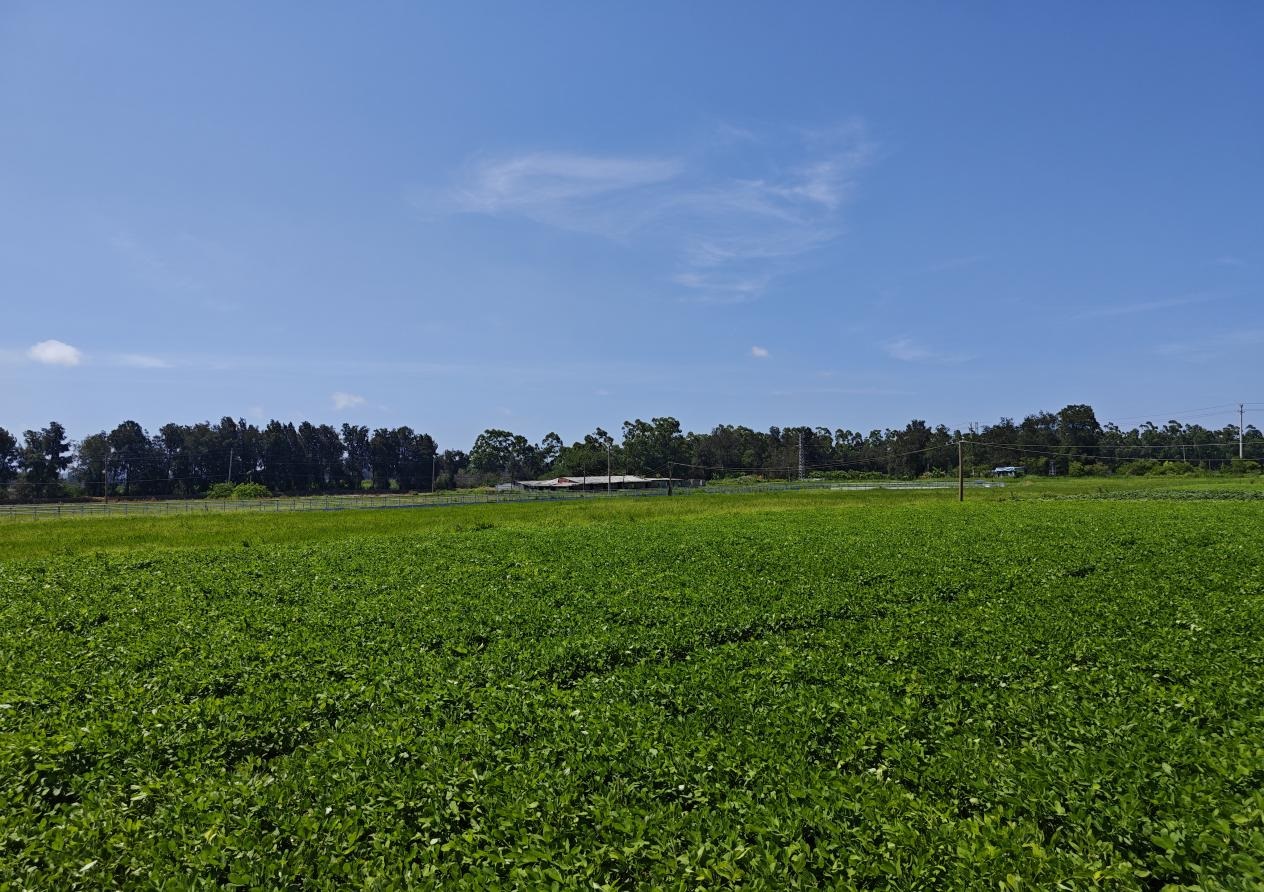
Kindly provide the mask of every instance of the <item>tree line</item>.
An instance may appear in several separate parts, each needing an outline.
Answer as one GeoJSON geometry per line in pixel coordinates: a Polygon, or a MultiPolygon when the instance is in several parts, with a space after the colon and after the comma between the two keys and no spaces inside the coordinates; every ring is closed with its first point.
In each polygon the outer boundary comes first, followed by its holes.
{"type": "MultiPolygon", "coordinates": [[[[33,500],[80,496],[199,497],[222,483],[255,483],[280,494],[365,490],[434,491],[546,476],[629,474],[707,479],[741,476],[794,477],[802,464],[807,475],[916,477],[955,474],[961,440],[968,474],[977,474],[999,465],[1015,465],[1033,473],[1098,474],[1259,468],[1252,462],[1236,465],[1239,429],[1233,424],[1217,429],[1171,421],[1161,427],[1149,422],[1128,430],[1099,422],[1091,406],[1075,403],[1055,413],[1037,412],[1017,422],[1009,418],[965,432],[915,419],[902,428],[861,431],[800,426],[762,430],[724,424],[704,433],[685,432],[675,417],[625,421],[618,436],[599,428],[569,446],[554,432],[536,443],[509,430],[485,429],[468,451],[439,448],[435,438],[406,426],[394,428],[270,421],[262,427],[226,416],[217,423],[165,424],[154,435],[132,420],[72,443],[60,423],[23,433],[21,440],[0,427],[0,492],[10,499],[33,500]]],[[[1244,445],[1248,460],[1264,456],[1264,436],[1252,425],[1245,430],[1244,445]]]]}

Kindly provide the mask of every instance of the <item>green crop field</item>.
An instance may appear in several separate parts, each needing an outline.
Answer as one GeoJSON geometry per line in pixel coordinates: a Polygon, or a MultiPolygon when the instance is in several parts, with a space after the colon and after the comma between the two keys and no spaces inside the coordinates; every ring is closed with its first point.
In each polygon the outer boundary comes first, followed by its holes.
{"type": "Polygon", "coordinates": [[[11,522],[0,526],[0,887],[580,888],[1253,889],[1264,887],[1264,504],[1255,485],[1178,484],[1131,493],[1087,483],[1062,489],[1022,484],[957,504],[954,493],[823,493],[707,496],[384,512],[11,522]]]}

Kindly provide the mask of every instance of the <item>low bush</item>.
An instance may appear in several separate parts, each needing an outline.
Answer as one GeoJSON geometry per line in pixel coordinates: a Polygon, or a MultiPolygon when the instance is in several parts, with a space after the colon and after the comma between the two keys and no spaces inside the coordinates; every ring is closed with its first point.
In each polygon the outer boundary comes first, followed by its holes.
{"type": "Polygon", "coordinates": [[[231,498],[235,500],[247,500],[254,499],[269,498],[273,495],[267,487],[259,483],[247,482],[236,485],[233,490],[231,498]]]}
{"type": "Polygon", "coordinates": [[[212,484],[206,495],[207,499],[236,500],[245,500],[265,498],[269,498],[273,495],[267,487],[261,484],[252,482],[245,482],[235,485],[225,482],[212,484]]]}
{"type": "Polygon", "coordinates": [[[1182,476],[1197,473],[1197,469],[1192,465],[1184,461],[1165,461],[1158,463],[1147,472],[1147,476],[1182,476]]]}

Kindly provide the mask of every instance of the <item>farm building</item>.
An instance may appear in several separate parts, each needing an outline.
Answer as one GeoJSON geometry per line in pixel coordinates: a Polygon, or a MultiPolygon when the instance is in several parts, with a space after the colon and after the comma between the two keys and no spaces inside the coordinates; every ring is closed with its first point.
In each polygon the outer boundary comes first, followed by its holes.
{"type": "Polygon", "coordinates": [[[993,469],[991,473],[996,477],[1016,477],[1025,475],[1025,468],[1020,466],[1001,466],[993,469]]]}
{"type": "MultiPolygon", "coordinates": [[[[591,491],[664,488],[668,486],[668,478],[647,478],[634,475],[597,475],[595,476],[579,476],[559,477],[548,480],[536,480],[518,481],[516,485],[524,489],[533,490],[591,491]]],[[[690,485],[690,481],[673,479],[672,483],[677,486],[690,485]]]]}

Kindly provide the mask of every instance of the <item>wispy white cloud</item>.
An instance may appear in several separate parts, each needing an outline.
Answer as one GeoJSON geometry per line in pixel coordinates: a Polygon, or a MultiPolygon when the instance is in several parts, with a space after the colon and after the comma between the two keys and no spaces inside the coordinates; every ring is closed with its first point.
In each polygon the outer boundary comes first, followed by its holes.
{"type": "Polygon", "coordinates": [[[1211,262],[1215,265],[1229,267],[1245,267],[1249,265],[1246,261],[1238,257],[1230,255],[1223,255],[1213,259],[1211,262]]]}
{"type": "Polygon", "coordinates": [[[691,290],[687,300],[693,303],[726,304],[744,303],[758,299],[771,280],[769,275],[736,275],[728,272],[690,271],[676,274],[672,278],[672,282],[691,290]]]}
{"type": "Polygon", "coordinates": [[[746,143],[759,141],[759,136],[754,130],[736,125],[725,121],[719,121],[711,127],[710,137],[713,141],[721,145],[736,143],[746,143]]]}
{"type": "Polygon", "coordinates": [[[514,213],[552,223],[563,223],[561,216],[567,208],[623,191],[664,183],[678,177],[684,165],[678,158],[599,156],[559,152],[539,152],[503,159],[481,159],[471,164],[465,181],[450,193],[449,198],[454,209],[467,212],[493,214],[514,213]]]}
{"type": "Polygon", "coordinates": [[[726,155],[717,159],[708,149],[662,156],[591,155],[571,152],[536,152],[502,158],[480,158],[470,163],[456,186],[437,197],[413,193],[413,205],[425,210],[517,217],[619,241],[660,255],[666,279],[687,290],[692,301],[725,303],[756,299],[801,256],[822,247],[842,233],[841,211],[853,193],[858,172],[873,159],[876,149],[862,122],[854,121],[833,129],[758,137],[749,130],[727,126],[726,155]]]}
{"type": "Polygon", "coordinates": [[[83,361],[83,353],[77,348],[55,339],[38,342],[27,350],[27,357],[34,362],[49,365],[56,365],[72,367],[77,366],[83,361]]]}
{"type": "Polygon", "coordinates": [[[359,395],[342,391],[337,391],[330,395],[335,410],[343,410],[356,407],[363,405],[366,401],[364,397],[359,395]]]}
{"type": "Polygon", "coordinates": [[[1159,346],[1156,351],[1160,355],[1170,358],[1198,362],[1203,362],[1223,358],[1227,354],[1247,348],[1255,348],[1264,343],[1264,329],[1243,329],[1180,342],[1172,342],[1159,346]]]}
{"type": "Polygon", "coordinates": [[[1105,318],[1138,314],[1209,302],[1221,299],[1221,295],[1200,293],[1181,297],[1125,304],[1105,305],[1082,311],[1071,318],[1078,319],[1105,318]]]}
{"type": "MultiPolygon", "coordinates": [[[[88,357],[78,348],[56,339],[38,342],[24,351],[8,350],[0,350],[0,360],[12,362],[33,362],[46,365],[57,365],[71,367],[80,365],[88,361],[88,357]]],[[[132,353],[115,353],[96,356],[95,362],[108,366],[151,369],[170,368],[171,364],[166,360],[152,355],[132,353]]]]}
{"type": "Polygon", "coordinates": [[[925,346],[911,337],[905,336],[886,341],[882,346],[888,356],[899,361],[917,363],[940,364],[956,364],[968,361],[973,358],[966,354],[935,350],[925,346]]]}
{"type": "Polygon", "coordinates": [[[126,367],[148,369],[156,369],[171,368],[171,363],[159,357],[142,354],[130,354],[119,354],[113,357],[113,361],[117,364],[126,367]]]}
{"type": "Polygon", "coordinates": [[[750,350],[750,355],[755,358],[760,359],[770,358],[770,352],[765,348],[761,346],[752,346],[750,350]]]}
{"type": "Polygon", "coordinates": [[[849,194],[854,167],[862,158],[841,156],[813,162],[798,167],[785,182],[759,183],[772,195],[783,199],[793,205],[803,202],[814,204],[831,211],[836,209],[849,194]]]}
{"type": "Polygon", "coordinates": [[[802,388],[790,390],[775,390],[769,391],[769,395],[777,397],[785,397],[827,395],[876,396],[902,396],[915,395],[915,391],[876,387],[834,387],[830,388],[802,388]]]}

